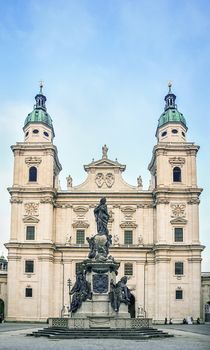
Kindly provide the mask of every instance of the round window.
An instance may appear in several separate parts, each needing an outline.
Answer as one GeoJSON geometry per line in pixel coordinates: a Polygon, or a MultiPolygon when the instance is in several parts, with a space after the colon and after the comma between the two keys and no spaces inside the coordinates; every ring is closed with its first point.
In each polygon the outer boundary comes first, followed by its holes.
{"type": "Polygon", "coordinates": [[[29,134],[28,130],[25,135],[27,137],[29,134]]]}
{"type": "Polygon", "coordinates": [[[50,135],[45,131],[43,132],[46,137],[48,137],[50,135]]]}
{"type": "Polygon", "coordinates": [[[179,133],[178,132],[178,130],[176,129],[172,129],[172,133],[175,134],[179,133]]]}
{"type": "Polygon", "coordinates": [[[185,133],[183,131],[182,133],[183,137],[185,137],[185,133]]]}
{"type": "Polygon", "coordinates": [[[39,130],[38,129],[34,129],[33,132],[34,134],[38,134],[39,132],[39,130]]]}
{"type": "Polygon", "coordinates": [[[167,131],[163,131],[165,132],[162,132],[161,136],[163,137],[167,135],[167,131]]]}

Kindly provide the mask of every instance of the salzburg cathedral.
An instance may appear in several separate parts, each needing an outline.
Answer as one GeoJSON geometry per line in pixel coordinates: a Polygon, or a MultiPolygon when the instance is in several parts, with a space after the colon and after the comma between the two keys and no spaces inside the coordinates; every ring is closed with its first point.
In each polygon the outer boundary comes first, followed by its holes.
{"type": "Polygon", "coordinates": [[[46,106],[46,97],[43,93],[43,85],[35,98],[35,107],[26,118],[23,126],[24,140],[11,146],[14,157],[13,181],[8,189],[11,203],[11,224],[10,237],[5,245],[8,251],[8,267],[4,300],[5,305],[4,316],[7,321],[46,321],[51,317],[63,317],[68,311],[71,296],[69,292],[84,259],[87,258],[90,238],[96,234],[96,223],[94,211],[101,199],[105,197],[109,216],[108,229],[111,240],[109,251],[119,264],[119,276],[127,276],[127,283],[132,295],[129,311],[131,318],[143,317],[152,319],[154,323],[163,323],[166,318],[178,323],[188,316],[204,320],[205,314],[203,306],[209,299],[203,300],[201,280],[201,255],[204,247],[200,241],[199,228],[199,206],[202,189],[197,178],[196,159],[199,147],[196,143],[187,140],[187,125],[185,117],[177,108],[176,99],[169,83],[169,90],[165,98],[163,112],[154,126],[157,141],[153,148],[148,166],[151,177],[149,189],[143,189],[142,178],[138,177],[136,186],[130,185],[122,178],[127,166],[109,158],[108,145],[102,145],[101,158],[84,165],[87,180],[74,187],[70,174],[66,180],[66,189],[61,189],[59,183],[59,174],[62,169],[57,148],[54,143],[54,127],[46,106]]]}

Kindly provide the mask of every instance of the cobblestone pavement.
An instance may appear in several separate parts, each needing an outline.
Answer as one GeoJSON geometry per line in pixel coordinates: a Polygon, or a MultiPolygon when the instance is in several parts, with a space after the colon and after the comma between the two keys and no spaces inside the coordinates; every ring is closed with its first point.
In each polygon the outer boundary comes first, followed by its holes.
{"type": "MultiPolygon", "coordinates": [[[[79,350],[151,350],[180,350],[180,348],[183,350],[210,350],[210,335],[201,334],[202,328],[197,328],[200,326],[194,326],[193,333],[188,331],[177,329],[178,326],[168,327],[161,326],[157,328],[165,329],[170,333],[174,334],[173,338],[142,340],[134,341],[136,340],[99,339],[65,340],[52,340],[45,338],[26,337],[26,334],[38,329],[42,328],[42,325],[38,326],[33,324],[16,324],[14,325],[8,324],[9,328],[5,324],[4,332],[2,327],[0,334],[0,350],[52,350],[50,349],[59,350],[68,350],[72,349],[79,350]]],[[[207,325],[207,330],[210,329],[210,325],[207,325]]],[[[206,325],[204,325],[203,330],[206,325]]]]}

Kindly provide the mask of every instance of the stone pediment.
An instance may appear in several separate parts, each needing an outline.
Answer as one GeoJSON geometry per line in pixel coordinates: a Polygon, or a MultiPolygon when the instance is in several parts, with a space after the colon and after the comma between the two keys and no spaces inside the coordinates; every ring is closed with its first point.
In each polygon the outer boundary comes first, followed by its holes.
{"type": "MultiPolygon", "coordinates": [[[[105,144],[102,148],[102,158],[98,160],[94,161],[94,160],[90,163],[83,166],[88,175],[85,181],[79,185],[70,187],[68,187],[68,191],[73,193],[78,192],[100,193],[101,192],[105,193],[116,192],[139,192],[140,188],[137,186],[133,186],[124,181],[122,176],[122,172],[126,169],[126,165],[124,165],[118,162],[117,159],[115,161],[108,159],[107,154],[108,149],[105,144]]],[[[83,211],[81,209],[80,213],[83,211]]],[[[74,210],[77,213],[78,212],[74,210]]]]}
{"type": "Polygon", "coordinates": [[[89,223],[85,221],[79,220],[76,221],[72,224],[73,228],[88,228],[89,227],[89,223]]]}
{"type": "Polygon", "coordinates": [[[132,228],[136,228],[138,226],[135,222],[131,221],[125,221],[121,223],[120,226],[122,228],[130,228],[128,229],[132,228]]]}
{"type": "Polygon", "coordinates": [[[181,217],[178,217],[173,219],[169,222],[172,224],[186,224],[187,222],[187,220],[181,217]]]}
{"type": "Polygon", "coordinates": [[[79,213],[84,213],[85,214],[89,209],[87,207],[81,206],[76,206],[78,207],[74,207],[73,210],[74,212],[79,213]]]}
{"type": "Polygon", "coordinates": [[[136,209],[134,207],[127,206],[125,207],[124,207],[120,210],[124,213],[132,213],[136,212],[136,209]]]}
{"type": "Polygon", "coordinates": [[[105,159],[103,158],[97,161],[93,161],[89,164],[84,166],[85,171],[88,172],[92,169],[98,170],[101,169],[119,169],[121,172],[125,170],[126,166],[121,164],[116,160],[117,161],[113,161],[107,158],[105,159]]]}
{"type": "Polygon", "coordinates": [[[27,216],[23,218],[23,222],[26,223],[38,223],[39,221],[40,220],[36,217],[32,216],[27,216]]]}

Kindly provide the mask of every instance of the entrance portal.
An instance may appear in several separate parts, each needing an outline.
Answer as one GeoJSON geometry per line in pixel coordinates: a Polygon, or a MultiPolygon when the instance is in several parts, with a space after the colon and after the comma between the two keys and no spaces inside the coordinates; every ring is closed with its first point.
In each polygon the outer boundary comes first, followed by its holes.
{"type": "Polygon", "coordinates": [[[130,303],[130,304],[128,308],[128,309],[129,314],[130,312],[131,318],[135,318],[135,297],[131,292],[130,303]]]}
{"type": "Polygon", "coordinates": [[[205,322],[210,322],[210,301],[206,303],[208,304],[205,305],[205,322]]]}
{"type": "Polygon", "coordinates": [[[0,324],[4,318],[4,302],[1,298],[0,301],[0,324]]]}

